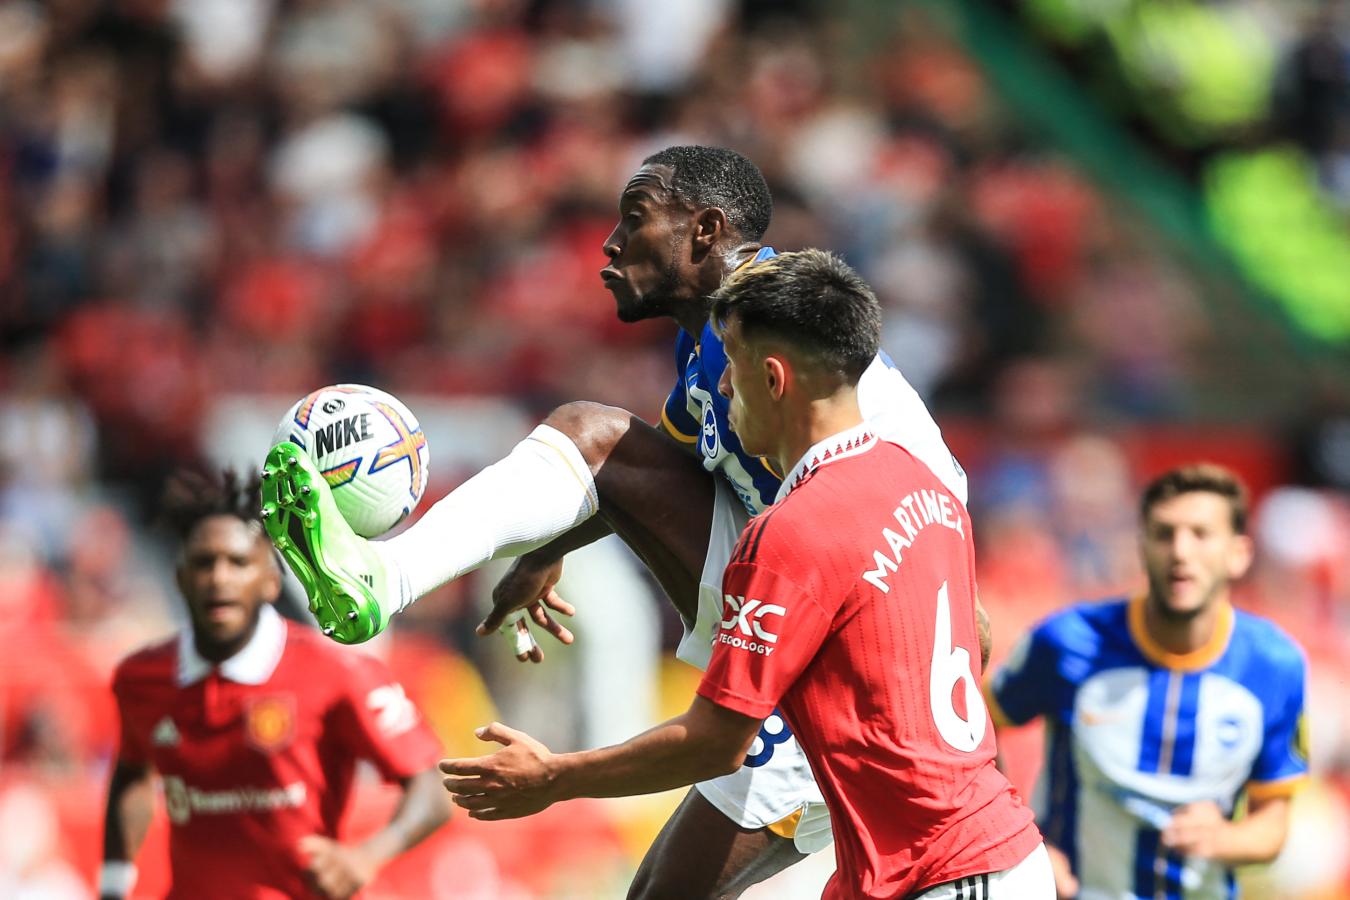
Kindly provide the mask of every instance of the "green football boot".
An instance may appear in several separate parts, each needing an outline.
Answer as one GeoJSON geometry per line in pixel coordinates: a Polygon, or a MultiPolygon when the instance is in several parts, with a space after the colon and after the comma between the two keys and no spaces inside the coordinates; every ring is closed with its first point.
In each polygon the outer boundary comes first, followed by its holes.
{"type": "Polygon", "coordinates": [[[281,442],[269,450],[261,475],[262,519],[266,532],[304,588],[309,601],[308,607],[325,635],[345,645],[365,642],[380,633],[389,621],[378,595],[391,583],[385,562],[371,544],[352,530],[337,507],[326,479],[301,448],[291,442],[281,442]]]}

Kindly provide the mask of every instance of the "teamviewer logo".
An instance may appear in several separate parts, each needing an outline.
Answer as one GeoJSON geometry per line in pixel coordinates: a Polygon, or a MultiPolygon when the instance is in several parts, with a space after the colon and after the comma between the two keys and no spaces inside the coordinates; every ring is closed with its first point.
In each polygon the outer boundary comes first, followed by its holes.
{"type": "Polygon", "coordinates": [[[725,594],[724,599],[724,617],[721,623],[721,632],[718,636],[719,642],[767,656],[776,648],[772,646],[779,641],[779,633],[768,630],[766,620],[771,617],[781,620],[786,614],[786,609],[780,605],[766,603],[759,599],[747,599],[743,596],[725,594]]]}

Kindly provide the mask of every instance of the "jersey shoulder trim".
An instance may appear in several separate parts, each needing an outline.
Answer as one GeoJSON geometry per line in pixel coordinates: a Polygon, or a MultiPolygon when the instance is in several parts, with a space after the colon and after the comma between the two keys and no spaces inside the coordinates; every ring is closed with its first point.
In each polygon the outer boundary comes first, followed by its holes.
{"type": "Polygon", "coordinates": [[[770,518],[782,508],[776,504],[758,515],[751,519],[742,533],[737,545],[734,549],[729,564],[746,564],[755,562],[762,540],[770,518]]]}
{"type": "MultiPolygon", "coordinates": [[[[811,491],[794,490],[751,518],[745,527],[727,565],[753,564],[783,573],[791,571],[801,574],[803,553],[820,552],[826,546],[820,542],[823,517],[835,515],[835,497],[825,490],[811,491]]],[[[801,486],[816,475],[810,472],[797,484],[801,486]]]]}
{"type": "Polygon", "coordinates": [[[688,435],[680,431],[670,419],[668,412],[663,406],[661,413],[659,423],[659,427],[671,436],[682,443],[693,444],[698,440],[698,435],[688,435]]]}
{"type": "Polygon", "coordinates": [[[1245,789],[1250,798],[1259,800],[1272,799],[1283,797],[1291,797],[1309,783],[1310,779],[1308,773],[1300,773],[1288,777],[1271,781],[1254,781],[1248,782],[1245,789]]]}

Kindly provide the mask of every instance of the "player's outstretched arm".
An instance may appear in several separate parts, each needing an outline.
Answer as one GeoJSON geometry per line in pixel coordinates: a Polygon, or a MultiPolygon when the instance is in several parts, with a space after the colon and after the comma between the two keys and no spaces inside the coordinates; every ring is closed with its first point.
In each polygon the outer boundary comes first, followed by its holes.
{"type": "Polygon", "coordinates": [[[111,776],[106,805],[103,850],[103,863],[100,871],[99,896],[105,900],[125,898],[130,892],[136,877],[134,859],[144,839],[153,814],[154,804],[153,776],[150,766],[130,764],[118,759],[111,776]]]}
{"type": "Polygon", "coordinates": [[[1246,815],[1239,821],[1230,821],[1216,804],[1208,801],[1186,805],[1176,810],[1161,836],[1164,845],[1184,855],[1208,858],[1229,867],[1273,861],[1283,847],[1288,831],[1290,799],[1286,796],[1263,798],[1250,797],[1246,815]]]}
{"type": "Polygon", "coordinates": [[[496,723],[477,730],[479,739],[503,744],[502,749],[487,757],[442,760],[440,770],[445,773],[444,786],[472,818],[487,820],[517,818],[538,813],[555,802],[580,797],[615,797],[657,792],[695,783],[737,770],[760,727],[760,720],[728,710],[702,697],[697,697],[687,712],[618,745],[590,751],[556,754],[528,735],[496,723]]]}
{"type": "Polygon", "coordinates": [[[562,561],[565,555],[612,533],[612,529],[602,516],[593,517],[547,544],[517,558],[493,590],[493,608],[476,631],[482,637],[507,627],[507,636],[516,641],[516,657],[521,661],[541,662],[545,654],[530,634],[528,619],[511,615],[523,609],[534,622],[564,644],[571,644],[575,638],[570,631],[549,614],[549,610],[571,616],[576,610],[553,590],[562,574],[562,561]]]}
{"type": "Polygon", "coordinates": [[[321,835],[309,835],[301,840],[299,848],[308,859],[307,870],[317,888],[326,896],[332,898],[349,898],[371,881],[385,865],[426,838],[448,820],[450,812],[435,769],[429,769],[401,781],[403,794],[392,818],[386,826],[359,845],[345,845],[321,835]]]}

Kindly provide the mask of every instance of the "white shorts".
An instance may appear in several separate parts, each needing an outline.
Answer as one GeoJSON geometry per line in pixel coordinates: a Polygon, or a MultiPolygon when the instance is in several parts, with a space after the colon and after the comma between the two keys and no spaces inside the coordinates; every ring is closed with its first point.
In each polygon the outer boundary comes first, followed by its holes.
{"type": "Polygon", "coordinates": [[[1011,868],[999,872],[969,877],[936,885],[914,896],[914,900],[1055,900],[1056,892],[1050,858],[1042,843],[1022,861],[1011,868]]]}
{"type": "MultiPolygon", "coordinates": [[[[776,712],[765,719],[747,757],[747,764],[731,774],[694,785],[714,807],[743,828],[766,828],[793,841],[799,852],[814,853],[833,842],[828,813],[804,752],[783,719],[776,712]]],[[[722,617],[722,577],[736,543],[750,516],[722,476],[713,476],[716,488],[714,513],[701,581],[696,622],[691,627],[687,624],[676,656],[702,670],[710,663],[713,637],[722,617]]]]}

